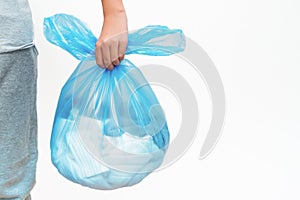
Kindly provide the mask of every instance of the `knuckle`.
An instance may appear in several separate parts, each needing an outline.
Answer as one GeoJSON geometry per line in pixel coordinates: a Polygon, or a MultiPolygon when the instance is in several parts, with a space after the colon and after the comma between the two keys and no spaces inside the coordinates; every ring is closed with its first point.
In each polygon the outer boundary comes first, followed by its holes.
{"type": "Polygon", "coordinates": [[[96,43],[96,48],[98,48],[102,46],[103,42],[102,38],[101,40],[100,38],[96,43]]]}
{"type": "Polygon", "coordinates": [[[102,49],[106,49],[108,47],[107,42],[103,41],[100,47],[102,49]]]}

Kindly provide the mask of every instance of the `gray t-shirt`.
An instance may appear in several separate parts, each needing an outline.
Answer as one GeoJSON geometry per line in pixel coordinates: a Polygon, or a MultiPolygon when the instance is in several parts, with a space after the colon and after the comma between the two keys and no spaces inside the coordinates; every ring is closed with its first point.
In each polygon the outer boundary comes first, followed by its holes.
{"type": "Polygon", "coordinates": [[[24,49],[33,46],[33,25],[31,11],[27,0],[0,0],[0,53],[13,51],[15,50],[24,49]]]}

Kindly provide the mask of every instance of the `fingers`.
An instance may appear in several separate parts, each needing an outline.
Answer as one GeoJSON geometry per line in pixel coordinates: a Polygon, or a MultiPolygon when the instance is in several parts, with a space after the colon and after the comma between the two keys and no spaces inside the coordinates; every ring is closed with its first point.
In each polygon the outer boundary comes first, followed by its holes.
{"type": "Polygon", "coordinates": [[[97,42],[96,47],[96,62],[99,67],[102,68],[110,70],[113,70],[114,66],[119,64],[119,60],[117,54],[118,56],[118,52],[113,49],[118,49],[114,46],[116,46],[116,44],[113,45],[111,44],[107,41],[100,41],[102,42],[97,42]],[[118,58],[114,60],[113,59],[114,57],[118,58]]]}
{"type": "Polygon", "coordinates": [[[127,33],[123,33],[125,34],[120,34],[111,38],[106,39],[104,40],[100,37],[96,45],[96,51],[95,49],[96,55],[96,62],[98,66],[102,68],[106,68],[109,70],[113,70],[115,66],[118,66],[123,59],[126,52],[127,44],[127,33]]]}
{"type": "Polygon", "coordinates": [[[99,40],[96,44],[95,55],[96,53],[96,62],[98,66],[102,68],[106,68],[103,61],[103,57],[101,48],[102,42],[100,41],[99,40]]]}
{"type": "Polygon", "coordinates": [[[124,58],[125,54],[121,54],[123,55],[119,56],[119,61],[122,62],[120,61],[124,60],[124,58]]]}
{"type": "Polygon", "coordinates": [[[110,46],[108,42],[103,42],[101,46],[102,56],[103,61],[105,68],[108,68],[112,63],[110,56],[110,46]]]}
{"type": "Polygon", "coordinates": [[[112,64],[116,66],[119,65],[120,61],[119,63],[119,54],[118,47],[119,49],[119,44],[118,40],[114,39],[113,39],[111,43],[110,50],[110,58],[112,62],[112,64]]]}
{"type": "Polygon", "coordinates": [[[119,49],[118,47],[119,55],[118,53],[119,57],[120,63],[124,58],[124,56],[126,52],[127,44],[128,38],[127,40],[126,34],[124,37],[124,34],[122,38],[119,42],[119,47],[118,45],[119,49]]]}
{"type": "Polygon", "coordinates": [[[114,65],[113,64],[110,64],[110,66],[109,64],[107,68],[110,72],[111,71],[114,69],[114,65]]]}
{"type": "Polygon", "coordinates": [[[120,63],[119,58],[118,58],[116,59],[111,63],[115,66],[118,66],[120,63]]]}

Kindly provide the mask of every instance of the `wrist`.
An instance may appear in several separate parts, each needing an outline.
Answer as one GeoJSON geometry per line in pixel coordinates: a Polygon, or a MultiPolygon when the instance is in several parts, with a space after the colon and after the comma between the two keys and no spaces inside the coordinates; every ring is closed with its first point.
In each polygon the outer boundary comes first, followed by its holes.
{"type": "Polygon", "coordinates": [[[125,9],[123,5],[122,0],[102,0],[103,12],[103,16],[106,17],[110,16],[111,15],[119,15],[126,14],[125,11],[125,9]]]}
{"type": "Polygon", "coordinates": [[[113,9],[115,10],[106,11],[108,12],[103,12],[104,19],[107,18],[111,17],[112,16],[121,16],[126,15],[125,9],[113,9]]]}

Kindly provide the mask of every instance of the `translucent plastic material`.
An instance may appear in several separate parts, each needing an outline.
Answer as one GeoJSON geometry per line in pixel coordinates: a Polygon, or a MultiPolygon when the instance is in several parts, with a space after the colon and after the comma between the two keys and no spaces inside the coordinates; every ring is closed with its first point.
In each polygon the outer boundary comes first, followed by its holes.
{"type": "MultiPolygon", "coordinates": [[[[62,89],[57,107],[51,138],[51,154],[52,162],[63,176],[76,183],[96,189],[113,189],[136,184],[161,165],[169,143],[169,133],[165,117],[161,107],[149,84],[139,69],[132,63],[126,59],[112,71],[99,68],[95,62],[94,48],[97,39],[87,27],[78,19],[69,15],[59,14],[45,19],[44,24],[44,33],[48,41],[61,47],[69,52],[75,57],[82,60],[62,89]]],[[[181,30],[173,30],[163,26],[148,26],[129,34],[129,41],[126,54],[140,54],[158,56],[166,56],[183,50],[185,46],[185,39],[181,30]]]]}

